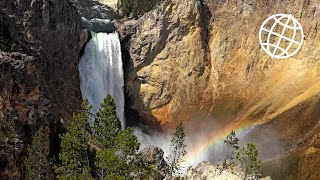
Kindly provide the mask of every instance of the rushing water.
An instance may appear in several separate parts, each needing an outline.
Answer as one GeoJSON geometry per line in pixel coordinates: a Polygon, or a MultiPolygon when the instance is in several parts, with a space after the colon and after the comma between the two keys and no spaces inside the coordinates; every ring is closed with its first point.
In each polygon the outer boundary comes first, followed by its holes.
{"type": "Polygon", "coordinates": [[[93,111],[94,113],[98,111],[100,105],[105,97],[109,94],[114,98],[116,104],[117,114],[123,126],[125,125],[124,112],[124,96],[123,89],[124,85],[123,70],[123,65],[121,57],[121,50],[120,41],[117,33],[92,33],[92,38],[86,46],[85,51],[80,61],[79,67],[80,77],[80,82],[82,97],[88,99],[89,103],[93,106],[93,111]]]}

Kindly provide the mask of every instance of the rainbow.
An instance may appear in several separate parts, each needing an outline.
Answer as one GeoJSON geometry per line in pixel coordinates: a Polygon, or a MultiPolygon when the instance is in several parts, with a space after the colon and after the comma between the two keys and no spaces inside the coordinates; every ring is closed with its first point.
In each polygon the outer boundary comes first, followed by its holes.
{"type": "Polygon", "coordinates": [[[204,156],[210,152],[210,149],[216,145],[223,142],[227,135],[233,130],[238,134],[246,131],[254,126],[254,124],[248,123],[239,123],[235,124],[230,124],[223,128],[213,132],[212,133],[208,135],[208,138],[200,143],[197,144],[187,153],[183,163],[182,166],[186,168],[196,165],[202,161],[207,160],[206,156],[205,158],[204,156]]]}

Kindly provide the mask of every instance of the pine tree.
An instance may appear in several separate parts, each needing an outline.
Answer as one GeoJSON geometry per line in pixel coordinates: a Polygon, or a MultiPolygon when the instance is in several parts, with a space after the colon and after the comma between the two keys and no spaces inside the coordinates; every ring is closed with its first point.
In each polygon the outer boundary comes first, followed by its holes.
{"type": "Polygon", "coordinates": [[[79,111],[74,112],[73,121],[67,129],[66,133],[60,136],[61,140],[61,151],[59,155],[59,159],[61,162],[60,166],[55,167],[56,173],[58,174],[57,179],[92,179],[90,172],[89,160],[88,151],[89,147],[87,141],[88,143],[88,128],[89,130],[88,120],[92,117],[90,112],[91,108],[88,104],[88,100],[84,100],[79,111]]]}
{"type": "Polygon", "coordinates": [[[98,142],[102,144],[102,150],[98,151],[96,155],[95,164],[97,168],[97,173],[100,179],[121,179],[125,177],[130,173],[131,168],[129,164],[132,159],[131,158],[138,150],[140,144],[130,128],[122,130],[120,121],[116,114],[116,106],[111,96],[108,95],[101,106],[95,117],[94,128],[94,136],[98,142]]]}
{"type": "Polygon", "coordinates": [[[116,154],[115,150],[111,148],[109,149],[104,149],[100,151],[97,152],[96,157],[95,165],[97,168],[97,173],[99,177],[100,180],[118,179],[118,180],[122,179],[124,180],[126,176],[128,168],[129,168],[125,161],[118,156],[116,154]]]}
{"type": "Polygon", "coordinates": [[[245,173],[244,180],[246,180],[247,179],[249,174],[250,174],[254,175],[259,174],[261,167],[261,160],[258,160],[258,150],[257,150],[255,145],[251,143],[248,143],[246,148],[241,148],[237,153],[236,158],[239,160],[240,164],[240,165],[243,169],[245,173]]]}
{"type": "Polygon", "coordinates": [[[235,154],[234,150],[238,150],[239,149],[238,142],[239,144],[239,140],[236,136],[235,133],[236,132],[232,130],[230,134],[228,135],[224,141],[225,145],[227,146],[227,150],[226,155],[223,162],[223,169],[226,169],[228,166],[228,161],[233,164],[232,161],[234,158],[234,154],[235,154]]]}
{"type": "Polygon", "coordinates": [[[115,148],[120,156],[126,160],[131,160],[134,155],[136,154],[139,149],[140,144],[137,138],[133,133],[131,128],[128,128],[124,130],[119,132],[115,140],[115,148]]]}
{"type": "Polygon", "coordinates": [[[24,162],[26,167],[26,179],[31,180],[38,180],[51,179],[51,170],[50,165],[48,160],[49,152],[49,129],[40,128],[35,134],[33,138],[31,146],[27,148],[27,155],[24,162]]]}
{"type": "Polygon", "coordinates": [[[181,168],[181,163],[183,162],[183,158],[186,154],[187,153],[185,149],[186,147],[185,140],[185,136],[184,129],[182,123],[181,123],[177,125],[175,132],[171,141],[170,150],[170,154],[167,158],[167,159],[169,163],[169,169],[168,174],[171,179],[174,174],[178,173],[181,168]]]}
{"type": "Polygon", "coordinates": [[[121,131],[121,123],[119,119],[116,114],[116,106],[114,102],[114,101],[110,95],[108,95],[104,100],[98,112],[96,113],[94,123],[94,138],[102,144],[104,148],[110,148],[115,146],[114,141],[115,143],[115,139],[120,131],[121,131]]]}

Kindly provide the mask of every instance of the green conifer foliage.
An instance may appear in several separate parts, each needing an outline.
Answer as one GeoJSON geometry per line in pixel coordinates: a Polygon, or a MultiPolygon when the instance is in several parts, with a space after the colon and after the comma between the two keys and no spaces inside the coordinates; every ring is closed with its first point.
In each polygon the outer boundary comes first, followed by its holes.
{"type": "Polygon", "coordinates": [[[223,169],[225,169],[229,166],[234,164],[233,160],[234,158],[235,151],[233,150],[237,150],[239,149],[238,142],[239,144],[239,140],[236,136],[235,131],[231,131],[231,132],[226,138],[224,141],[225,145],[227,146],[227,150],[225,158],[223,162],[223,169]]]}
{"type": "Polygon", "coordinates": [[[128,128],[118,133],[117,137],[115,140],[115,149],[116,149],[118,154],[125,159],[128,160],[132,158],[134,154],[136,154],[139,149],[140,144],[137,138],[133,133],[131,128],[128,128]]]}
{"type": "Polygon", "coordinates": [[[261,167],[261,160],[258,160],[258,151],[255,145],[251,143],[248,143],[246,147],[247,148],[241,148],[237,153],[236,157],[239,161],[240,162],[240,166],[242,167],[245,173],[244,180],[246,180],[250,174],[256,176],[254,175],[259,174],[261,167]]]}
{"type": "Polygon", "coordinates": [[[65,134],[61,135],[61,151],[59,155],[59,159],[61,162],[60,166],[55,167],[56,173],[58,174],[57,179],[93,179],[90,173],[89,158],[88,154],[89,148],[88,143],[88,120],[92,117],[90,112],[91,108],[88,104],[88,102],[86,99],[82,104],[80,110],[76,111],[73,117],[73,121],[70,125],[67,130],[68,130],[65,134]]]}
{"type": "Polygon", "coordinates": [[[105,148],[110,148],[115,146],[115,139],[120,131],[121,131],[121,123],[119,119],[116,114],[116,106],[114,102],[114,101],[110,95],[108,95],[104,100],[98,112],[96,113],[94,123],[94,138],[101,143],[104,147],[105,148]]]}
{"type": "Polygon", "coordinates": [[[102,144],[102,150],[98,151],[96,155],[95,164],[97,168],[97,173],[100,179],[122,179],[128,176],[133,168],[131,163],[132,159],[137,152],[139,148],[140,144],[130,128],[122,130],[121,123],[119,119],[116,114],[116,106],[111,96],[108,95],[101,106],[95,117],[94,128],[94,136],[98,142],[102,144]]]}
{"type": "Polygon", "coordinates": [[[27,155],[24,162],[25,163],[26,171],[26,179],[31,180],[40,180],[51,179],[51,168],[48,160],[49,152],[49,129],[40,128],[35,134],[33,138],[31,146],[27,148],[27,155]]]}
{"type": "Polygon", "coordinates": [[[182,123],[181,123],[177,125],[175,132],[171,141],[170,150],[170,154],[167,158],[167,159],[169,163],[169,174],[168,174],[170,178],[177,173],[179,173],[179,172],[181,168],[181,163],[183,162],[183,158],[186,154],[187,153],[185,149],[186,148],[185,139],[185,134],[184,129],[182,123]]]}
{"type": "Polygon", "coordinates": [[[103,149],[105,150],[98,151],[96,155],[96,159],[95,164],[97,168],[97,173],[99,177],[100,180],[119,179],[117,180],[124,179],[125,179],[128,167],[128,166],[125,161],[118,156],[117,156],[115,151],[113,150],[115,149],[106,149],[108,150],[103,149]]]}

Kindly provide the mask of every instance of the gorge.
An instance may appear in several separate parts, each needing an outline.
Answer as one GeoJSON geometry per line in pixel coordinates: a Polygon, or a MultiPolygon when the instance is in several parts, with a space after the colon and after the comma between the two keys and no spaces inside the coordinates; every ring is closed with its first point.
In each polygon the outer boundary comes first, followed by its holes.
{"type": "Polygon", "coordinates": [[[265,149],[262,153],[267,164],[272,164],[273,168],[282,167],[283,172],[275,172],[274,177],[297,177],[302,180],[309,176],[319,176],[306,169],[302,168],[309,158],[314,159],[311,166],[316,167],[319,162],[318,144],[319,140],[318,95],[317,84],[319,80],[317,55],[318,29],[318,3],[311,1],[288,1],[284,2],[264,1],[205,1],[164,1],[155,9],[137,19],[121,20],[115,22],[122,39],[124,68],[126,105],[126,117],[129,124],[140,124],[167,132],[179,122],[184,122],[188,133],[193,135],[195,127],[201,130],[198,137],[190,137],[190,142],[199,142],[189,146],[198,148],[191,152],[191,159],[196,156],[206,160],[206,154],[233,129],[240,133],[243,138],[258,144],[259,149],[265,149]],[[291,59],[278,61],[270,58],[260,49],[257,36],[260,24],[270,15],[279,12],[292,14],[300,20],[306,34],[304,45],[300,53],[291,59]]]}
{"type": "Polygon", "coordinates": [[[59,122],[65,125],[69,124],[72,114],[79,106],[82,98],[87,98],[97,111],[98,106],[106,95],[110,94],[114,97],[117,107],[117,114],[123,125],[134,128],[143,146],[154,143],[166,151],[174,128],[178,123],[183,122],[187,134],[188,152],[185,166],[195,165],[204,160],[221,161],[223,140],[231,130],[235,130],[242,142],[252,142],[257,144],[263,164],[262,174],[273,179],[319,179],[320,153],[320,71],[319,67],[320,49],[320,3],[314,0],[289,0],[285,1],[269,0],[163,0],[150,11],[133,18],[121,18],[117,13],[117,1],[65,0],[7,0],[0,3],[0,20],[9,30],[9,37],[4,40],[19,46],[10,47],[12,51],[0,53],[0,110],[1,122],[7,116],[13,119],[17,127],[12,136],[1,148],[0,177],[23,178],[24,170],[22,162],[27,147],[36,129],[43,125],[50,127],[51,139],[56,143],[59,122]],[[273,59],[263,52],[259,44],[258,35],[259,27],[266,18],[275,13],[291,14],[301,22],[305,33],[304,45],[299,53],[291,58],[283,60],[273,59]]]}

